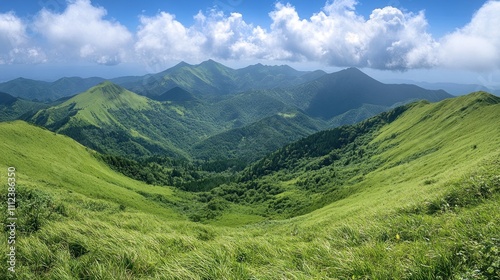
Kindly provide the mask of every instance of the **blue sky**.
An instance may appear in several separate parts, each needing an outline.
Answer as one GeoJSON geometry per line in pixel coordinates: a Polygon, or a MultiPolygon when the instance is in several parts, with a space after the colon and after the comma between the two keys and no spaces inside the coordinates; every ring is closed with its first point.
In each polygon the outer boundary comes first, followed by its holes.
{"type": "MultiPolygon", "coordinates": [[[[135,1],[128,1],[125,9],[123,2],[112,0],[93,0],[93,5],[104,7],[108,11],[107,19],[114,18],[133,31],[139,24],[138,16],[142,14],[153,16],[160,11],[164,11],[174,14],[180,22],[189,25],[193,24],[193,16],[200,11],[205,11],[216,8],[227,13],[236,12],[243,14],[246,21],[263,26],[268,26],[271,22],[268,13],[273,10],[276,1],[221,0],[208,1],[198,0],[177,1],[165,0],[135,1]]],[[[485,1],[456,0],[450,9],[450,1],[408,0],[388,0],[386,1],[360,1],[356,9],[359,14],[368,17],[374,9],[391,5],[406,11],[415,12],[425,10],[426,17],[430,23],[429,30],[434,35],[441,36],[463,26],[470,21],[471,16],[483,5],[485,1]]],[[[68,5],[66,0],[13,1],[9,0],[0,0],[0,12],[15,11],[18,16],[25,17],[35,16],[43,7],[61,13],[68,5]]],[[[295,6],[301,17],[307,18],[321,10],[325,6],[326,0],[300,1],[287,1],[295,6]]]]}
{"type": "Polygon", "coordinates": [[[236,68],[259,62],[266,64],[289,64],[298,69],[323,69],[330,71],[354,66],[383,79],[406,79],[451,82],[486,83],[493,85],[500,83],[500,1],[454,1],[391,0],[383,1],[344,0],[326,1],[250,1],[246,0],[182,1],[134,1],[124,2],[109,0],[54,0],[22,1],[0,0],[0,81],[20,76],[32,78],[53,79],[62,76],[98,76],[111,77],[128,74],[140,74],[158,72],[181,61],[197,63],[210,58],[236,68]]]}

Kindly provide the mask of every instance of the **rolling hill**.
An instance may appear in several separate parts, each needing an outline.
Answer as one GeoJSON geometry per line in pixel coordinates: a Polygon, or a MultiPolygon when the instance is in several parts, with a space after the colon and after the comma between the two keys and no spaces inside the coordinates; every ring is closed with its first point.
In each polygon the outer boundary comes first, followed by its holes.
{"type": "MultiPolygon", "coordinates": [[[[433,103],[422,101],[399,107],[352,126],[345,126],[317,133],[282,148],[244,170],[237,181],[222,184],[210,191],[194,194],[167,187],[150,186],[119,175],[97,159],[94,152],[66,137],[19,121],[0,124],[0,168],[15,167],[17,182],[16,192],[18,221],[16,251],[16,277],[23,279],[85,278],[90,279],[344,279],[495,279],[500,277],[499,257],[500,181],[500,129],[497,124],[500,117],[500,98],[481,92],[433,103]],[[203,223],[188,221],[184,213],[192,211],[206,216],[203,223]]],[[[6,225],[6,204],[0,204],[1,222],[6,225]]],[[[9,247],[3,246],[0,258],[6,264],[9,247]]],[[[0,278],[8,279],[8,270],[0,270],[0,278]]],[[[1,188],[2,195],[6,196],[7,188],[1,188]]]]}
{"type": "MultiPolygon", "coordinates": [[[[165,155],[184,158],[201,158],[198,151],[191,150],[192,146],[211,137],[231,129],[247,126],[267,117],[291,110],[286,105],[263,92],[249,92],[235,95],[215,103],[203,102],[188,92],[177,87],[162,95],[165,100],[160,102],[136,94],[110,82],[104,82],[55,106],[40,111],[30,119],[34,123],[45,127],[53,131],[68,135],[86,146],[104,153],[136,157],[156,155],[165,155]]],[[[297,139],[289,136],[295,134],[305,136],[304,131],[313,132],[318,130],[302,127],[298,124],[287,129],[267,127],[268,133],[249,137],[259,138],[261,143],[268,142],[268,137],[290,141],[297,139]]],[[[263,149],[266,154],[279,146],[274,144],[263,149]]],[[[260,125],[273,125],[261,121],[260,125]]]]}
{"type": "MultiPolygon", "coordinates": [[[[30,119],[34,123],[45,127],[53,131],[67,135],[87,146],[103,153],[126,156],[138,157],[156,155],[164,155],[183,158],[201,158],[207,151],[195,151],[190,148],[197,143],[230,129],[248,126],[261,119],[289,110],[287,106],[262,92],[252,92],[237,95],[213,104],[196,101],[193,96],[180,88],[171,90],[164,95],[168,100],[161,102],[136,94],[110,82],[104,82],[55,106],[41,110],[30,119]]],[[[268,138],[283,139],[270,146],[262,147],[262,152],[267,153],[279,147],[279,142],[284,144],[296,139],[295,134],[305,136],[305,132],[311,133],[317,131],[312,124],[313,120],[307,120],[306,127],[301,127],[299,122],[285,129],[283,123],[280,128],[262,127],[269,132],[261,135],[250,136],[249,139],[258,138],[260,143],[269,142],[268,138]]],[[[274,125],[262,121],[260,125],[274,125]]],[[[228,157],[219,151],[218,155],[228,157]]]]}

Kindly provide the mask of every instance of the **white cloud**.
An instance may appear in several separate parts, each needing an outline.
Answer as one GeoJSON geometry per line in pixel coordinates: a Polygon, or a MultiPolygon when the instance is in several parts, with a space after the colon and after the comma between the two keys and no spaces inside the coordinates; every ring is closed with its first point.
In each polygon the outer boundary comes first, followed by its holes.
{"type": "Polygon", "coordinates": [[[0,47],[2,52],[11,48],[16,47],[24,43],[27,39],[26,30],[26,26],[21,19],[16,16],[13,12],[6,13],[0,14],[0,47]]]}
{"type": "Polygon", "coordinates": [[[289,4],[276,3],[275,10],[268,14],[273,21],[268,29],[246,23],[240,13],[233,13],[228,16],[214,10],[207,16],[200,12],[195,17],[195,25],[186,28],[171,15],[163,12],[155,17],[142,17],[135,48],[138,53],[149,61],[157,62],[188,58],[197,59],[212,58],[229,60],[252,59],[291,61],[321,61],[333,66],[347,66],[370,67],[380,69],[403,69],[435,66],[436,60],[432,50],[438,45],[426,31],[427,23],[423,12],[417,14],[407,13],[392,7],[374,10],[368,21],[355,13],[356,2],[352,0],[339,0],[327,4],[322,10],[308,19],[301,19],[295,8],[289,4]]]}
{"type": "Polygon", "coordinates": [[[148,63],[162,63],[174,60],[201,60],[209,58],[228,59],[239,59],[243,57],[258,57],[263,50],[260,46],[255,45],[255,42],[261,42],[261,36],[265,36],[265,32],[260,28],[256,28],[244,22],[241,14],[235,13],[225,16],[222,12],[212,11],[208,16],[200,12],[194,17],[196,23],[192,26],[186,27],[176,20],[174,15],[164,12],[160,13],[154,17],[140,16],[141,24],[137,33],[137,40],[135,44],[135,50],[142,59],[148,63]]]}
{"type": "Polygon", "coordinates": [[[346,67],[350,66],[397,70],[442,67],[482,71],[500,68],[500,1],[488,1],[472,17],[470,23],[438,40],[427,31],[428,23],[423,11],[412,13],[389,6],[373,10],[369,17],[365,18],[356,12],[357,0],[341,0],[327,1],[322,9],[308,18],[301,18],[294,6],[278,2],[269,14],[271,24],[265,27],[246,22],[243,15],[239,13],[224,14],[215,10],[195,15],[193,25],[187,26],[178,21],[172,13],[160,12],[154,16],[139,16],[140,22],[135,35],[117,21],[106,19],[107,11],[102,7],[93,6],[89,0],[69,0],[67,8],[61,13],[52,12],[45,9],[41,10],[31,22],[26,22],[12,13],[0,14],[0,64],[14,63],[90,61],[98,64],[113,65],[126,61],[133,62],[144,62],[149,66],[162,66],[180,60],[196,62],[210,58],[228,61],[241,61],[318,62],[330,66],[346,67]]]}
{"type": "Polygon", "coordinates": [[[12,12],[0,14],[0,64],[25,63],[35,63],[44,62],[46,59],[44,53],[38,48],[29,45],[29,37],[27,34],[27,25],[18,17],[12,12]]]}
{"type": "Polygon", "coordinates": [[[90,0],[78,0],[68,3],[66,10],[60,14],[44,9],[37,15],[33,25],[36,32],[41,35],[47,40],[47,44],[46,48],[51,50],[50,55],[57,60],[69,60],[77,58],[93,61],[97,63],[111,65],[120,63],[125,58],[127,50],[132,42],[132,34],[122,25],[117,22],[111,21],[104,19],[107,13],[104,8],[91,6],[90,0]]]}
{"type": "Polygon", "coordinates": [[[175,16],[165,12],[161,12],[155,17],[140,16],[140,25],[137,34],[137,40],[135,44],[135,50],[142,59],[149,63],[155,64],[173,60],[184,60],[187,58],[198,58],[199,52],[199,45],[203,42],[204,38],[197,32],[185,27],[179,22],[175,20],[175,16]]]}
{"type": "Polygon", "coordinates": [[[439,51],[440,62],[443,66],[481,71],[486,71],[500,68],[500,28],[500,2],[496,1],[489,1],[482,6],[473,16],[471,22],[464,27],[446,36],[442,39],[439,51]]]}
{"type": "Polygon", "coordinates": [[[370,67],[380,69],[404,69],[412,67],[431,67],[435,61],[426,50],[432,49],[436,44],[426,31],[427,23],[423,13],[416,14],[404,13],[395,7],[388,7],[374,10],[368,20],[356,14],[354,8],[356,2],[351,0],[342,0],[327,4],[322,11],[314,15],[309,19],[300,19],[294,7],[288,5],[276,4],[276,10],[269,14],[273,20],[271,27],[271,34],[281,43],[281,47],[290,54],[289,59],[298,59],[324,61],[333,66],[347,66],[370,67]]]}

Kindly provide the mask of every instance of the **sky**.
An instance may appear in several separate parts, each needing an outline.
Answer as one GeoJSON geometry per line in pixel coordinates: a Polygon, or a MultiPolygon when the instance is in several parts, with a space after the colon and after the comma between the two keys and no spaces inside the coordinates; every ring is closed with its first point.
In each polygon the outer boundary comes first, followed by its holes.
{"type": "Polygon", "coordinates": [[[497,89],[500,85],[500,1],[470,1],[386,0],[382,1],[352,0],[305,1],[193,0],[174,1],[166,0],[137,1],[91,0],[49,0],[27,1],[0,0],[0,81],[21,77],[37,79],[54,80],[63,76],[98,76],[109,78],[125,75],[140,75],[159,72],[182,61],[195,64],[212,59],[234,68],[260,63],[271,65],[287,64],[299,70],[322,69],[330,73],[347,67],[356,67],[381,80],[409,79],[414,81],[476,83],[497,89]]]}

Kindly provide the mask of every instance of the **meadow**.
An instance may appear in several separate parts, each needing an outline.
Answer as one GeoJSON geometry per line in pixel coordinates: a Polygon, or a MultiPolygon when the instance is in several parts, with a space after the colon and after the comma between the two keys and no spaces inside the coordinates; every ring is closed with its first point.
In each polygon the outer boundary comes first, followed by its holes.
{"type": "MultiPolygon", "coordinates": [[[[7,271],[8,247],[2,245],[0,279],[500,279],[500,168],[500,100],[486,93],[475,93],[467,96],[445,100],[437,103],[419,102],[408,105],[404,111],[365,134],[356,135],[335,151],[338,157],[325,164],[332,152],[314,154],[313,149],[299,157],[261,175],[252,172],[281,153],[302,154],[300,150],[281,149],[242,171],[242,178],[250,174],[255,182],[268,184],[280,190],[261,201],[253,201],[225,199],[224,185],[204,193],[212,195],[208,201],[199,200],[203,193],[185,191],[175,187],[150,185],[127,177],[114,170],[94,151],[67,137],[21,121],[0,123],[0,181],[2,197],[7,198],[7,168],[16,168],[16,273],[7,271]],[[216,211],[215,217],[193,221],[193,212],[216,211]],[[307,189],[307,178],[323,180],[323,189],[307,189]],[[340,181],[329,181],[333,173],[348,176],[340,181]],[[278,207],[270,207],[274,201],[285,201],[278,207]],[[364,155],[352,152],[353,148],[365,150],[364,155]]],[[[0,203],[0,210],[3,229],[7,224],[7,203],[0,203]]],[[[9,233],[6,228],[1,238],[7,241],[9,233]]],[[[242,180],[230,183],[238,186],[242,180]]],[[[242,196],[252,191],[245,190],[242,196]]]]}

